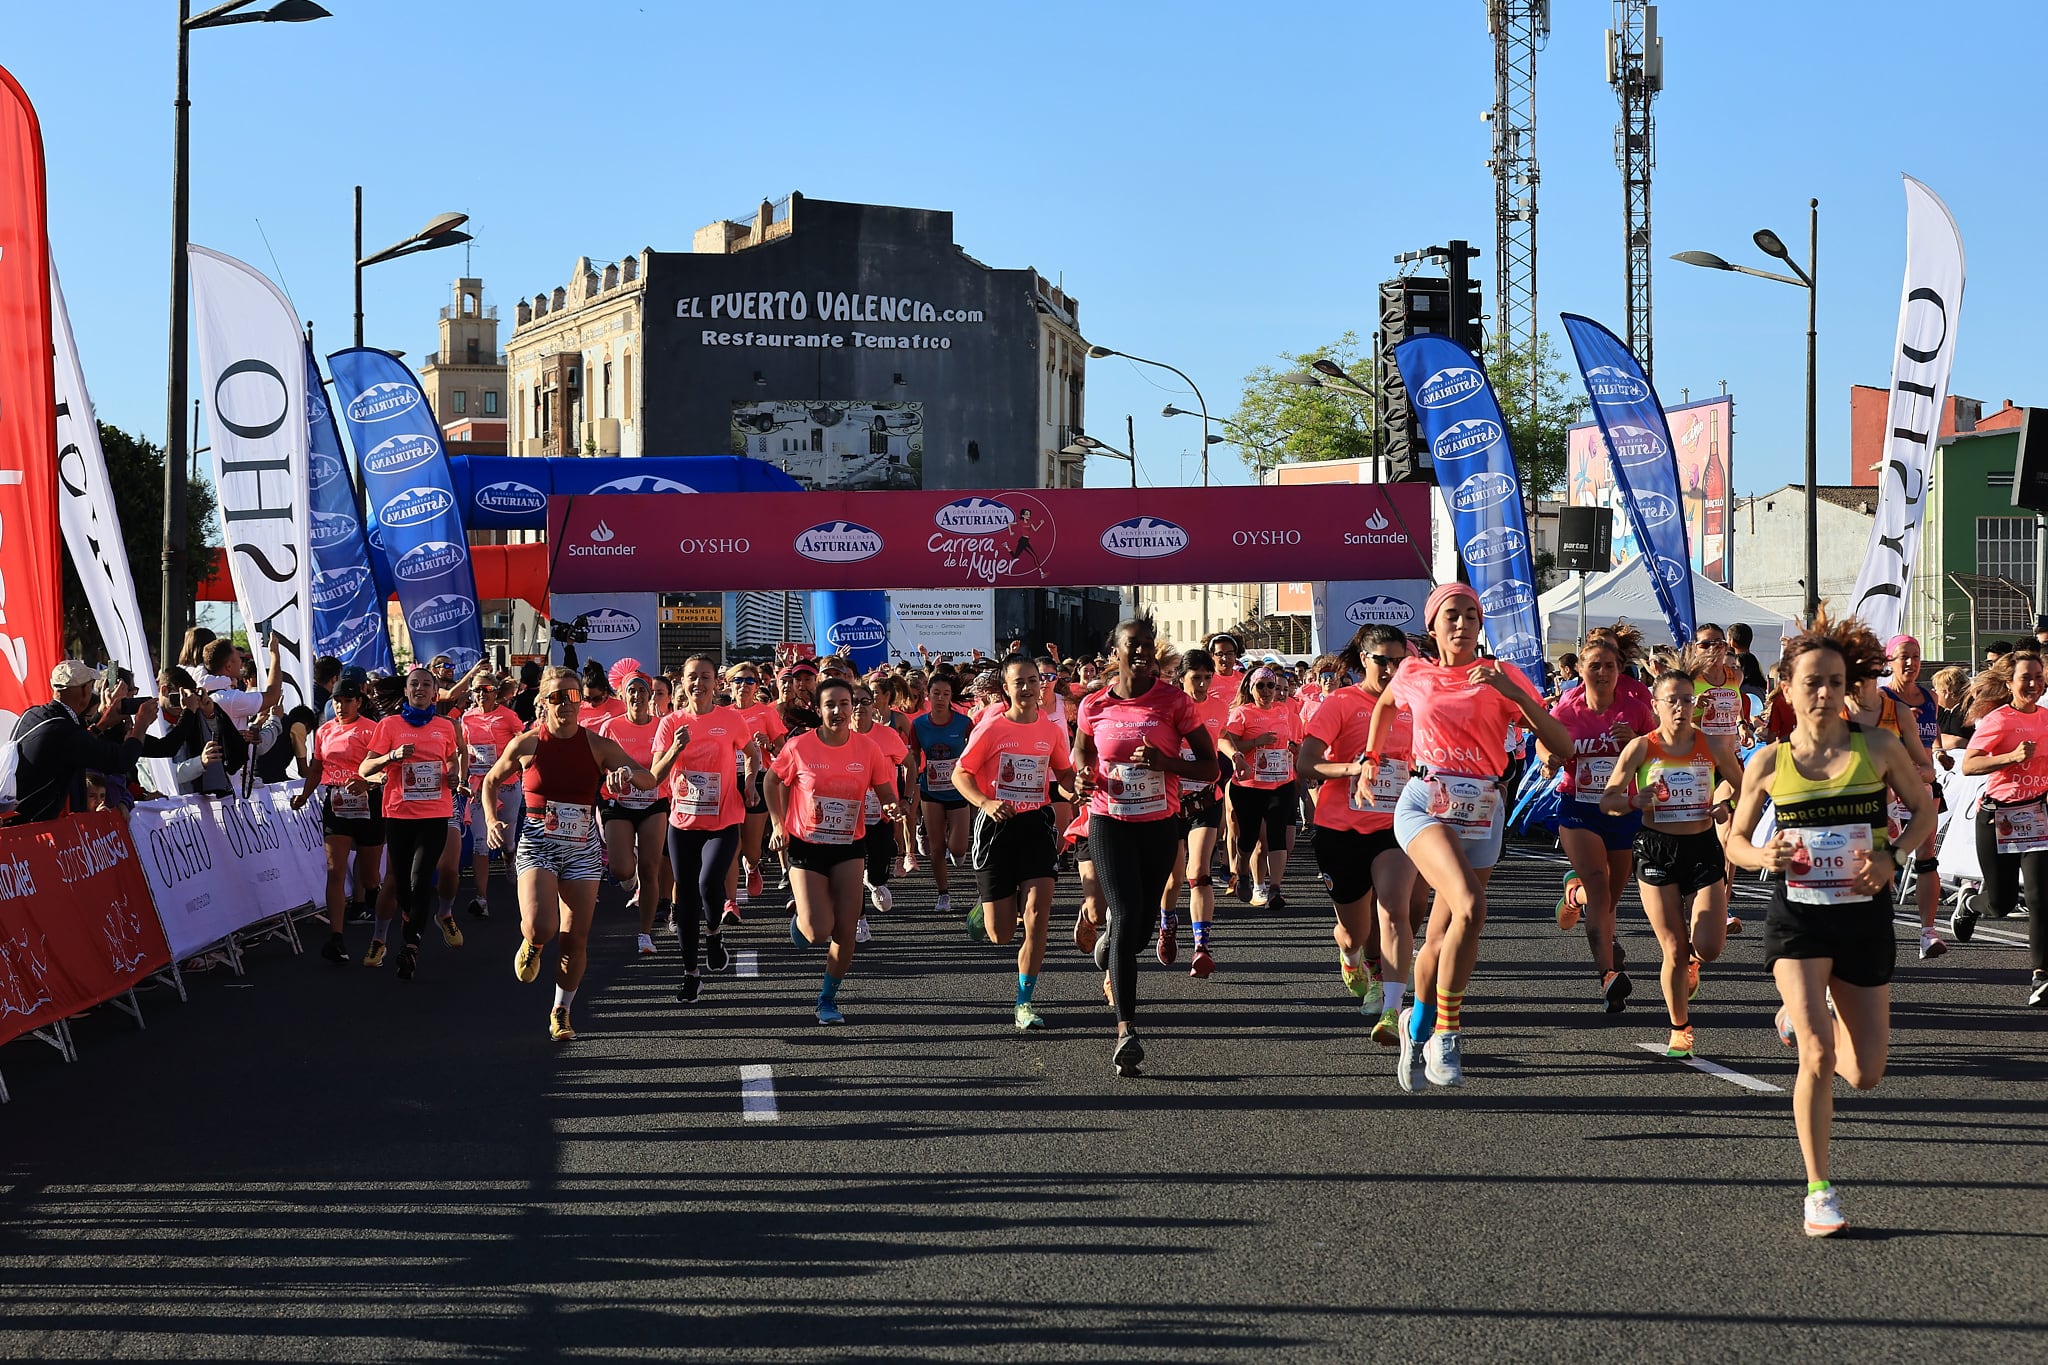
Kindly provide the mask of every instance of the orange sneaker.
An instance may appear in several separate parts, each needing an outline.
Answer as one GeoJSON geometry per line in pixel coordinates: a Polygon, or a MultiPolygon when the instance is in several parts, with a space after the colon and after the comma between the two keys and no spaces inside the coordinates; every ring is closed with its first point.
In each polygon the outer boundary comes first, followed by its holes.
{"type": "Polygon", "coordinates": [[[1691,1025],[1680,1028],[1675,1028],[1671,1031],[1665,1052],[1666,1058],[1679,1059],[1691,1059],[1694,1054],[1694,1033],[1691,1025]]]}

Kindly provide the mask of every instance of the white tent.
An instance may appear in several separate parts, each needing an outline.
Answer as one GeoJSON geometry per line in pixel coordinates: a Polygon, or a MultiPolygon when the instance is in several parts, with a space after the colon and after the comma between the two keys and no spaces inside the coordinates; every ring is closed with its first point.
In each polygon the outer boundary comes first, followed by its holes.
{"type": "MultiPolygon", "coordinates": [[[[1640,630],[1650,644],[1674,643],[1643,557],[1638,555],[1619,568],[1600,575],[1588,575],[1585,584],[1586,618],[1589,627],[1626,619],[1640,630]]],[[[1754,634],[1753,651],[1766,668],[1778,658],[1785,633],[1798,631],[1796,622],[1741,597],[1695,572],[1692,577],[1696,621],[1729,627],[1740,621],[1749,624],[1754,634]]],[[[1573,578],[1540,595],[1539,606],[1546,646],[1552,650],[1571,649],[1578,641],[1578,582],[1573,578]]]]}

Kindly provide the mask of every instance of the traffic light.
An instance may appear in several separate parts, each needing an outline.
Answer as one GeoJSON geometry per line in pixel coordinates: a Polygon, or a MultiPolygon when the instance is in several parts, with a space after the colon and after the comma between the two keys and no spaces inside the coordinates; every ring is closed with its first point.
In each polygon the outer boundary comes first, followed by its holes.
{"type": "Polygon", "coordinates": [[[1480,253],[1461,239],[1449,242],[1447,269],[1449,335],[1478,357],[1483,357],[1484,331],[1482,326],[1483,306],[1480,282],[1469,275],[1468,262],[1480,253]]]}

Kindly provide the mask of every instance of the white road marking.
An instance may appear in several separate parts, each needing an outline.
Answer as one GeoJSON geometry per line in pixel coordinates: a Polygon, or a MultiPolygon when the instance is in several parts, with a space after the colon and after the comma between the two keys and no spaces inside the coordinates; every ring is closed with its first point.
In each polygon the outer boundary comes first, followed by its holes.
{"type": "Polygon", "coordinates": [[[779,1116],[771,1066],[764,1064],[747,1064],[740,1067],[741,1093],[744,1121],[767,1122],[777,1121],[779,1116]]]}
{"type": "MultiPolygon", "coordinates": [[[[1782,1093],[1782,1088],[1712,1062],[1696,1058],[1685,1060],[1684,1064],[1702,1072],[1744,1088],[1765,1093],[1782,1093]]],[[[1665,1048],[1652,1042],[1641,1042],[1636,1045],[1641,1049],[1662,1057],[1665,1048]]]]}
{"type": "Polygon", "coordinates": [[[754,950],[740,950],[734,953],[734,970],[737,977],[755,977],[759,976],[758,963],[758,952],[754,950]]]}

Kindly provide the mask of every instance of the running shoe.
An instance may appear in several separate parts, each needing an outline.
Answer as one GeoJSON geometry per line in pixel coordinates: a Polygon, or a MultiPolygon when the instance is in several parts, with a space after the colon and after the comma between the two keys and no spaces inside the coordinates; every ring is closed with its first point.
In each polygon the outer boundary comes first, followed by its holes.
{"type": "Polygon", "coordinates": [[[1274,910],[1281,910],[1286,908],[1287,900],[1284,894],[1276,888],[1269,891],[1267,908],[1274,910]]]}
{"type": "Polygon", "coordinates": [[[720,920],[721,926],[741,924],[742,920],[741,914],[735,901],[729,900],[723,904],[720,920]]]}
{"type": "Polygon", "coordinates": [[[1423,1046],[1424,1073],[1428,1081],[1437,1086],[1460,1087],[1463,1083],[1460,1038],[1458,1031],[1438,1031],[1433,1033],[1423,1046]]]}
{"type": "Polygon", "coordinates": [[[1118,1075],[1128,1077],[1141,1074],[1141,1067],[1145,1054],[1144,1046],[1134,1031],[1121,1034],[1113,1051],[1112,1064],[1118,1075]]]}
{"type": "Polygon", "coordinates": [[[1679,1028],[1674,1028],[1670,1033],[1665,1052],[1666,1058],[1679,1059],[1691,1059],[1694,1054],[1694,1033],[1690,1025],[1679,1028]]]}
{"type": "Polygon", "coordinates": [[[790,939],[793,946],[802,949],[807,949],[813,946],[800,928],[798,917],[793,912],[790,921],[790,939]]]}
{"type": "Polygon", "coordinates": [[[453,913],[438,917],[438,923],[445,943],[450,947],[461,947],[464,943],[464,938],[453,913]]]}
{"type": "Polygon", "coordinates": [[[554,1042],[575,1041],[576,1034],[570,1022],[569,1011],[565,1005],[551,1009],[549,1024],[549,1036],[554,1042]]]}
{"type": "Polygon", "coordinates": [[[1844,1230],[1847,1224],[1841,1208],[1838,1192],[1832,1187],[1808,1194],[1804,1197],[1804,1231],[1809,1238],[1831,1236],[1844,1230]]]}
{"type": "Polygon", "coordinates": [[[416,974],[418,955],[418,950],[416,945],[408,943],[401,946],[396,961],[396,977],[402,981],[411,981],[416,974]]]}
{"type": "Polygon", "coordinates": [[[1362,962],[1354,966],[1345,959],[1340,948],[1340,973],[1345,987],[1351,993],[1363,1001],[1371,983],[1370,969],[1362,962]]]}
{"type": "Polygon", "coordinates": [[[1576,894],[1582,890],[1580,875],[1574,870],[1568,870],[1564,877],[1562,894],[1556,905],[1555,918],[1560,931],[1569,931],[1578,924],[1583,908],[1576,894]]]}
{"type": "Polygon", "coordinates": [[[1701,964],[1697,958],[1693,958],[1688,961],[1687,968],[1687,998],[1688,1002],[1692,1001],[1698,994],[1700,984],[1701,964]]]}
{"type": "Polygon", "coordinates": [[[1016,1029],[1020,1031],[1041,1030],[1047,1026],[1044,1018],[1031,1002],[1017,1003],[1014,1012],[1014,1021],[1016,1029]]]}
{"type": "Polygon", "coordinates": [[[486,902],[480,897],[472,896],[467,907],[468,913],[474,918],[481,920],[488,920],[489,912],[486,902]]]}
{"type": "Polygon", "coordinates": [[[946,892],[942,892],[937,895],[934,906],[935,913],[942,915],[951,913],[952,909],[950,894],[946,892]]]}
{"type": "Polygon", "coordinates": [[[1254,885],[1247,903],[1253,908],[1266,908],[1270,905],[1272,898],[1271,888],[1263,883],[1254,885]]]}
{"type": "Polygon", "coordinates": [[[1375,1015],[1381,1013],[1384,1000],[1384,989],[1382,981],[1368,975],[1368,985],[1364,993],[1360,998],[1360,1013],[1367,1015],[1375,1015]]]}
{"type": "Polygon", "coordinates": [[[351,901],[347,903],[346,912],[346,922],[374,922],[375,917],[373,908],[366,902],[351,901]]]}
{"type": "Polygon", "coordinates": [[[758,864],[749,863],[744,880],[745,894],[750,898],[757,898],[763,895],[765,890],[763,877],[758,864]]]}
{"type": "Polygon", "coordinates": [[[1727,916],[1725,929],[1727,934],[1731,936],[1740,934],[1743,930],[1743,920],[1731,913],[1727,916]]]}
{"type": "Polygon", "coordinates": [[[876,912],[887,914],[893,907],[893,893],[887,885],[870,887],[870,900],[876,912]]]}
{"type": "MultiPolygon", "coordinates": [[[[525,983],[531,983],[537,980],[541,961],[542,945],[523,939],[515,954],[514,968],[517,979],[525,983]]],[[[382,944],[376,946],[376,956],[380,962],[382,958],[382,944]]]]}
{"type": "Polygon", "coordinates": [[[817,1021],[820,1025],[842,1025],[847,1022],[845,1017],[834,1003],[820,1003],[817,1007],[815,1013],[817,1021]]]}
{"type": "Polygon", "coordinates": [[[731,954],[723,943],[721,933],[706,934],[704,941],[705,967],[711,972],[721,972],[727,969],[731,962],[731,954]]]}
{"type": "Polygon", "coordinates": [[[702,991],[702,975],[698,970],[686,971],[683,983],[676,993],[676,999],[681,1003],[695,1003],[700,999],[702,991]]]}
{"type": "Polygon", "coordinates": [[[1958,943],[1967,943],[1973,937],[1979,915],[1974,909],[1958,904],[1951,914],[1949,925],[1951,935],[1958,943]]]}
{"type": "Polygon", "coordinates": [[[1948,950],[1948,946],[1933,927],[1928,927],[1921,930],[1919,944],[1919,956],[1923,961],[1944,955],[1948,950]]]}
{"type": "MultiPolygon", "coordinates": [[[[1395,1074],[1397,1083],[1404,1092],[1413,1092],[1417,1089],[1414,1069],[1419,1059],[1417,1045],[1411,1034],[1411,1017],[1413,1006],[1402,1008],[1396,1019],[1397,1039],[1400,1050],[1395,1074]]],[[[1376,1027],[1375,1036],[1379,1033],[1376,1027]]]]}
{"type": "Polygon", "coordinates": [[[363,959],[363,965],[367,968],[374,968],[381,967],[386,960],[387,945],[382,940],[373,940],[363,959]]]}
{"type": "Polygon", "coordinates": [[[2048,1007],[2048,976],[2036,974],[2031,981],[2027,1002],[2029,1007],[2038,1008],[2048,1007]]]}
{"type": "Polygon", "coordinates": [[[1191,956],[1190,976],[1200,979],[1206,979],[1212,975],[1215,969],[1215,961],[1207,946],[1197,946],[1191,956]]]}
{"type": "Polygon", "coordinates": [[[866,916],[862,915],[857,921],[855,939],[856,944],[866,944],[872,936],[866,916]]]}
{"type": "Polygon", "coordinates": [[[971,941],[980,942],[986,938],[986,928],[983,905],[978,901],[965,915],[965,923],[968,936],[971,941]]]}
{"type": "Polygon", "coordinates": [[[1400,1042],[1400,1026],[1396,1011],[1389,1009],[1381,1011],[1371,1033],[1374,1043],[1384,1047],[1394,1046],[1400,1042]]]}
{"type": "Polygon", "coordinates": [[[339,934],[331,934],[321,952],[322,957],[331,963],[344,966],[351,960],[346,950],[344,937],[339,934]]]}
{"type": "Polygon", "coordinates": [[[1157,959],[1162,966],[1172,966],[1178,959],[1177,922],[1163,919],[1159,927],[1156,949],[1157,959]]]}
{"type": "Polygon", "coordinates": [[[650,956],[657,954],[657,948],[653,938],[650,934],[644,933],[637,935],[636,947],[640,956],[650,956]]]}
{"type": "Polygon", "coordinates": [[[1248,879],[1237,874],[1231,874],[1226,889],[1227,894],[1235,897],[1241,902],[1250,902],[1253,893],[1248,879]]]}
{"type": "Polygon", "coordinates": [[[1077,949],[1085,953],[1092,953],[1099,936],[1098,928],[1087,915],[1085,907],[1078,909],[1072,938],[1077,949]]]}
{"type": "Polygon", "coordinates": [[[1604,974],[1602,980],[1602,993],[1605,1003],[1605,1012],[1618,1013],[1624,1011],[1626,999],[1632,994],[1633,985],[1626,972],[1617,969],[1604,974]]]}
{"type": "Polygon", "coordinates": [[[1097,968],[1107,972],[1109,959],[1109,937],[1107,920],[1100,931],[1091,950],[1092,958],[1097,968]]]}

